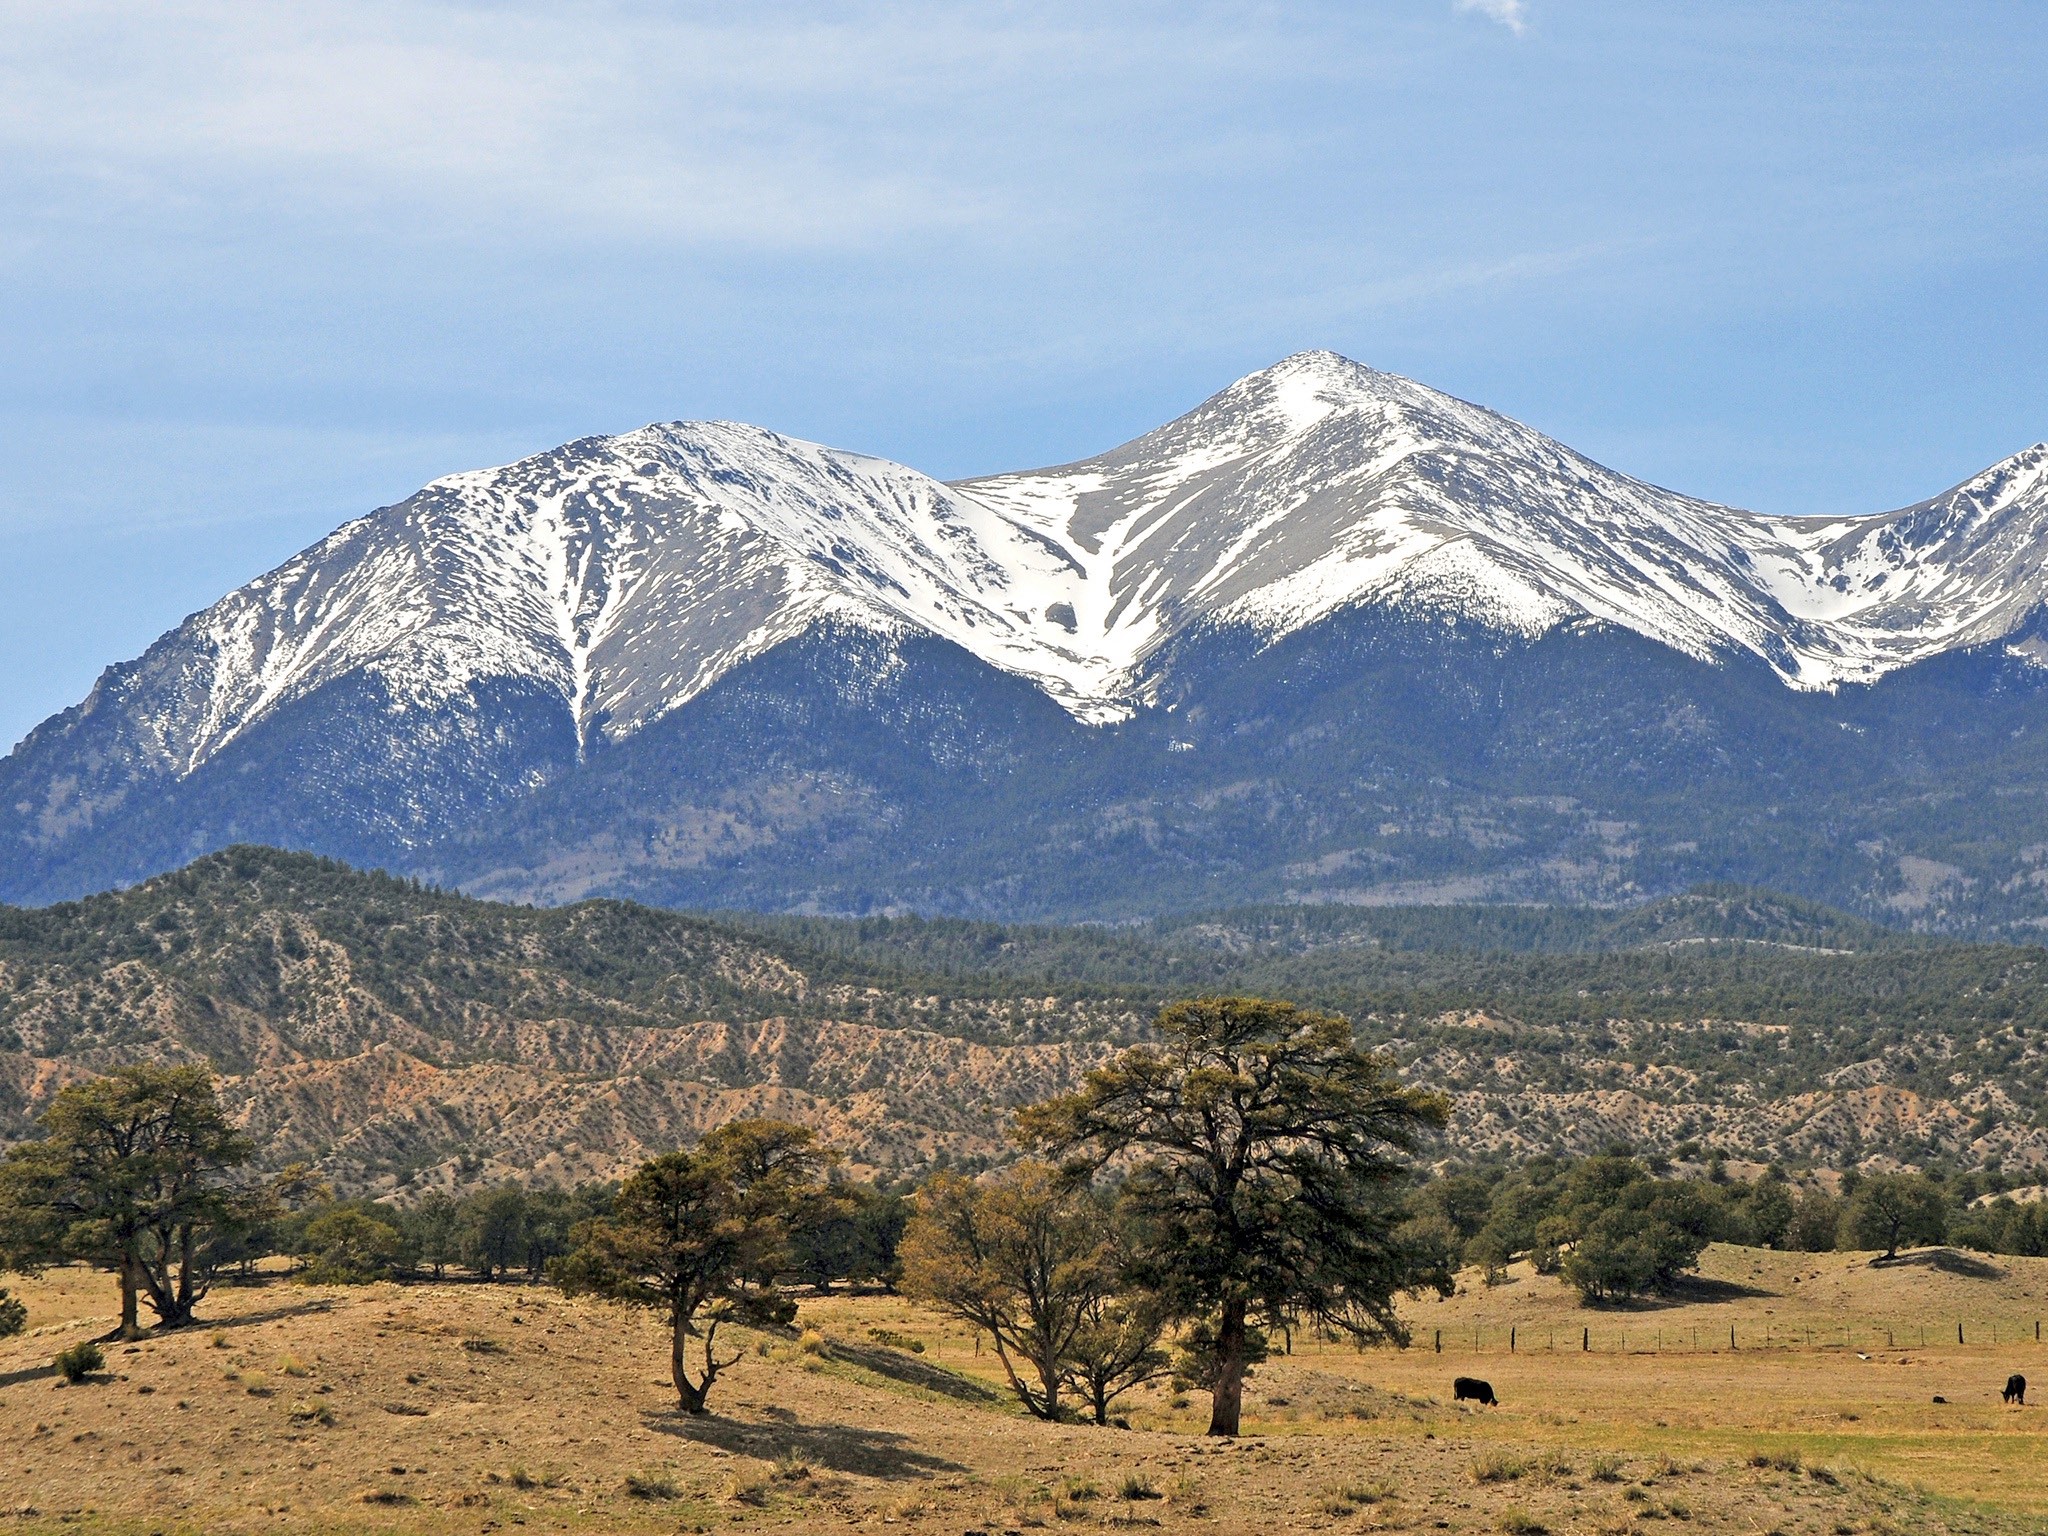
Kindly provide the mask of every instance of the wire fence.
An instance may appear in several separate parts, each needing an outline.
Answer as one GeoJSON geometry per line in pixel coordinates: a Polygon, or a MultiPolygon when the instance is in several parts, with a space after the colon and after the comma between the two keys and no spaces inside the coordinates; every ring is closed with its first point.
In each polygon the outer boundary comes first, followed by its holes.
{"type": "Polygon", "coordinates": [[[2006,1317],[1822,1322],[1764,1320],[1724,1324],[1660,1323],[1645,1318],[1559,1325],[1547,1322],[1479,1322],[1417,1329],[1410,1345],[1445,1353],[1725,1353],[1731,1351],[1824,1351],[1870,1353],[1908,1349],[2035,1346],[2048,1341],[2043,1318],[2006,1317]]]}

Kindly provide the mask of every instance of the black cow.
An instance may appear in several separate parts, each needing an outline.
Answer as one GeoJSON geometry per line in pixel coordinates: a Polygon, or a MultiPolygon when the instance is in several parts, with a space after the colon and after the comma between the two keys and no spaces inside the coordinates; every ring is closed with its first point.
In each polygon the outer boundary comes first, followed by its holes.
{"type": "Polygon", "coordinates": [[[2022,1374],[2014,1374],[2009,1377],[2002,1394],[2003,1401],[2008,1404],[2024,1405],[2026,1380],[2022,1374]]]}
{"type": "Polygon", "coordinates": [[[1487,1406],[1498,1406],[1498,1402],[1490,1383],[1480,1379],[1461,1376],[1453,1379],[1454,1401],[1472,1400],[1487,1406]]]}

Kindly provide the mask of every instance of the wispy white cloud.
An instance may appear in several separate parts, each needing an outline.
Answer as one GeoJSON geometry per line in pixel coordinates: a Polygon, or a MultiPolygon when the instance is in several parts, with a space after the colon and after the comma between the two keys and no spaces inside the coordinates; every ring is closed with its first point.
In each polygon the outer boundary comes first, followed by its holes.
{"type": "Polygon", "coordinates": [[[1194,137],[1171,130],[1189,105],[1304,66],[1302,43],[1256,8],[1222,7],[1191,24],[1160,5],[1109,16],[1078,2],[980,14],[894,0],[752,9],[597,0],[559,7],[519,0],[306,0],[256,8],[233,0],[169,0],[140,12],[119,0],[0,0],[0,153],[99,203],[216,204],[225,192],[280,210],[382,211],[428,235],[673,240],[784,250],[849,249],[970,227],[1009,236],[1070,217],[1075,200],[1046,198],[1047,163],[1064,157],[1070,195],[1113,165],[1132,176],[1194,152],[1220,164],[1232,153],[1214,130],[1194,137]],[[1106,137],[1120,144],[1117,158],[1094,153],[1106,137]]]}
{"type": "Polygon", "coordinates": [[[1528,11],[1527,0],[1456,0],[1457,9],[1462,12],[1477,13],[1501,24],[1517,35],[1525,33],[1528,23],[1528,11]]]}

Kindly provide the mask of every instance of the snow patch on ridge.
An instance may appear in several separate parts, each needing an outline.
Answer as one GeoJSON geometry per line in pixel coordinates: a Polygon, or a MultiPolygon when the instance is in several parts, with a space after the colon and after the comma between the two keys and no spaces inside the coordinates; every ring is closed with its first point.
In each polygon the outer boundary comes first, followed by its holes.
{"type": "Polygon", "coordinates": [[[558,700],[584,753],[681,708],[738,666],[824,623],[894,636],[935,635],[1036,686],[1079,720],[1104,724],[1133,712],[1148,659],[1192,625],[1242,625],[1274,640],[1357,604],[1391,604],[1529,637],[1584,617],[1627,628],[1699,658],[1756,654],[1798,689],[1866,682],[1941,651],[2006,638],[2048,599],[2048,445],[2038,445],[1917,506],[1869,517],[1782,519],[1698,501],[1618,474],[1505,417],[1327,352],[1306,352],[1241,380],[1183,416],[1094,460],[947,485],[898,464],[730,422],[665,423],[434,481],[409,500],[354,521],[158,641],[125,703],[165,771],[188,774],[275,709],[352,673],[377,677],[396,709],[439,710],[492,682],[517,681],[558,700]]]}

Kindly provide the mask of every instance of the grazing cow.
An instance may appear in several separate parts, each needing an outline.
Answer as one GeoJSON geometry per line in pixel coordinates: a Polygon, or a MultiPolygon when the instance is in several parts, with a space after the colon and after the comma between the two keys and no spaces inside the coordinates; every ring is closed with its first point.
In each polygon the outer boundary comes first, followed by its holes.
{"type": "Polygon", "coordinates": [[[2026,1379],[2022,1374],[2014,1374],[2009,1377],[2002,1394],[2004,1403],[2024,1406],[2026,1379]]]}
{"type": "Polygon", "coordinates": [[[1461,1376],[1453,1379],[1454,1401],[1472,1400],[1487,1406],[1498,1406],[1498,1402],[1490,1383],[1480,1379],[1461,1376]]]}

